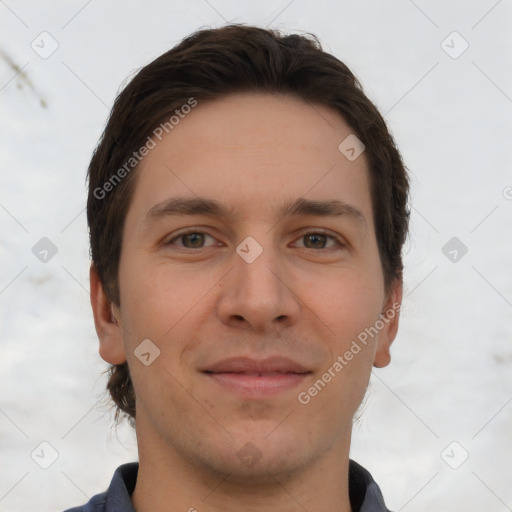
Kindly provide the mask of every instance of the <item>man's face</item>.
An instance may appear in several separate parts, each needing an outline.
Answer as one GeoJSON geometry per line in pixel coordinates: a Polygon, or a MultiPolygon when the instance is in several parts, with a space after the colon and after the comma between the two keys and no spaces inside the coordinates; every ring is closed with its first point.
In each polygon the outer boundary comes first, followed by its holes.
{"type": "MultiPolygon", "coordinates": [[[[141,453],[164,454],[221,474],[236,473],[241,478],[290,473],[333,457],[348,456],[352,418],[365,393],[372,365],[387,365],[389,346],[396,333],[397,316],[356,349],[352,343],[400,298],[399,284],[387,298],[374,229],[366,154],[350,162],[337,147],[353,131],[333,110],[288,96],[237,94],[199,105],[155,146],[139,167],[135,190],[126,218],[119,272],[120,307],[112,309],[117,319],[115,342],[127,359],[137,398],[137,431],[141,453]],[[187,209],[174,200],[215,201],[222,209],[187,209]]],[[[110,350],[103,342],[102,357],[114,363],[110,350]]]]}

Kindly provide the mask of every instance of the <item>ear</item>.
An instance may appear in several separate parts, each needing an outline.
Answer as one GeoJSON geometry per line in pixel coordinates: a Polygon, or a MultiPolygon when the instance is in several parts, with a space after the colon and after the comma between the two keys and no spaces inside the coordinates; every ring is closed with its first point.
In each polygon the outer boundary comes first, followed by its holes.
{"type": "Polygon", "coordinates": [[[119,309],[115,305],[111,303],[105,292],[104,287],[93,263],[90,269],[90,296],[96,330],[100,343],[99,352],[101,357],[107,362],[113,364],[120,364],[126,361],[123,338],[122,334],[123,330],[118,319],[120,318],[119,309]]]}
{"type": "Polygon", "coordinates": [[[390,347],[397,334],[399,322],[399,318],[402,302],[403,285],[402,278],[397,278],[393,284],[383,308],[382,313],[380,318],[384,324],[384,326],[379,333],[375,357],[374,362],[374,366],[379,368],[387,366],[390,362],[391,358],[390,353],[390,347]]]}

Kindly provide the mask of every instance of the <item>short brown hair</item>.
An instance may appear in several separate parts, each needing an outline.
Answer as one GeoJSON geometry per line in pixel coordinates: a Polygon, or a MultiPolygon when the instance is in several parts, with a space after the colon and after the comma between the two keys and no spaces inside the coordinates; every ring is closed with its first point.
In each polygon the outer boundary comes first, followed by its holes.
{"type": "MultiPolygon", "coordinates": [[[[359,82],[345,64],[324,50],[315,35],[285,35],[275,30],[237,24],[196,32],[140,70],[116,99],[103,134],[95,150],[88,169],[89,189],[87,208],[92,261],[109,298],[116,306],[120,303],[118,276],[124,222],[134,189],[137,161],[126,164],[158,126],[192,98],[198,102],[210,100],[236,92],[258,92],[291,94],[311,103],[328,106],[340,114],[363,143],[368,161],[374,221],[386,292],[396,279],[401,279],[403,267],[401,251],[407,235],[409,218],[408,200],[409,186],[407,173],[398,150],[382,116],[364,93],[359,82]]],[[[127,363],[110,366],[107,387],[118,409],[133,419],[135,415],[135,396],[127,363]]]]}

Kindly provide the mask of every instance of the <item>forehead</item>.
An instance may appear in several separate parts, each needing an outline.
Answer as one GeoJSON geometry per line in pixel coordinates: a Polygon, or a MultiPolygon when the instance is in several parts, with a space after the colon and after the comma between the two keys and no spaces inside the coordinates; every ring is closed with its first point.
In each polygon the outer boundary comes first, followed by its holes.
{"type": "Polygon", "coordinates": [[[216,198],[229,205],[232,210],[243,211],[251,204],[257,204],[259,215],[270,214],[273,206],[281,209],[283,202],[303,197],[313,200],[328,199],[345,201],[348,205],[356,201],[366,217],[369,213],[370,201],[366,159],[364,153],[353,161],[348,160],[337,147],[353,132],[340,114],[325,106],[310,103],[289,95],[245,93],[229,95],[213,101],[201,102],[163,137],[142,161],[137,171],[137,182],[132,207],[148,210],[172,196],[196,196],[216,198]]]}
{"type": "Polygon", "coordinates": [[[283,159],[289,162],[301,162],[306,153],[309,158],[320,156],[337,160],[340,155],[338,147],[342,139],[353,132],[341,115],[326,106],[312,103],[291,95],[283,94],[239,93],[225,96],[212,101],[198,102],[198,106],[173,129],[167,142],[173,146],[173,152],[176,158],[187,152],[187,159],[202,158],[205,150],[210,151],[210,157],[227,150],[235,157],[242,152],[245,157],[252,148],[257,154],[259,161],[265,160],[265,155],[277,164],[283,159]],[[275,149],[285,150],[280,156],[275,149]]]}

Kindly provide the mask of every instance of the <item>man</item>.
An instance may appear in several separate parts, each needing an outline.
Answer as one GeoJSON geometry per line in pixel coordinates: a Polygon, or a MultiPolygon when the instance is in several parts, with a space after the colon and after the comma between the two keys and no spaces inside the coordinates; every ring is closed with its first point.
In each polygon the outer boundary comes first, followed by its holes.
{"type": "Polygon", "coordinates": [[[289,35],[248,26],[233,25],[195,33],[139,71],[117,99],[89,168],[88,217],[92,255],[91,298],[102,358],[111,364],[108,389],[120,412],[128,416],[136,430],[140,462],[123,465],[116,471],[109,489],[73,511],[139,512],[210,511],[387,511],[381,492],[368,471],[349,459],[352,419],[366,392],[372,366],[383,367],[390,362],[390,346],[397,332],[402,295],[402,248],[408,228],[408,178],[400,156],[381,116],[344,63],[323,51],[315,37],[289,35]]]}

